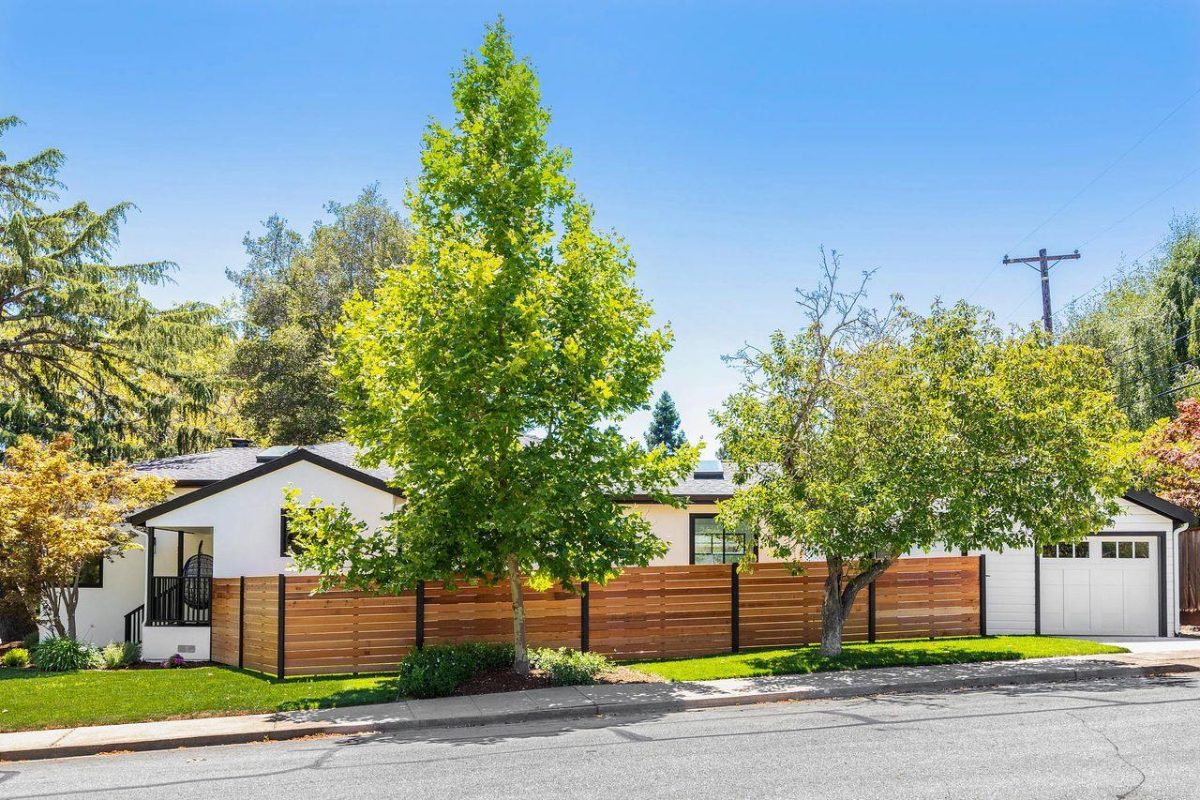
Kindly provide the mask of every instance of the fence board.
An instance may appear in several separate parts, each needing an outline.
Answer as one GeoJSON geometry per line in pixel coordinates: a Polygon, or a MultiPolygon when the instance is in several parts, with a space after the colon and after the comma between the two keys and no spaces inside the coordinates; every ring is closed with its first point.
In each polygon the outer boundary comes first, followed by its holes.
{"type": "MultiPolygon", "coordinates": [[[[732,569],[728,564],[631,568],[607,585],[590,587],[588,622],[590,649],[621,659],[693,656],[729,652],[732,646],[732,569]]],[[[386,596],[340,589],[314,595],[317,578],[293,576],[286,578],[284,664],[287,676],[392,670],[417,642],[417,600],[414,592],[386,596]]],[[[902,558],[877,580],[875,628],[878,640],[976,634],[979,629],[979,558],[902,558]]],[[[791,647],[820,642],[820,612],[826,566],[815,561],[795,575],[784,564],[759,564],[739,577],[738,635],[742,648],[791,647]]],[[[425,590],[424,641],[430,644],[466,641],[511,641],[511,607],[507,587],[466,585],[454,590],[428,585],[425,590]]],[[[245,668],[278,675],[278,577],[246,577],[242,653],[245,668]]],[[[529,641],[532,646],[581,647],[581,598],[562,589],[540,592],[524,589],[529,641]]],[[[217,579],[213,583],[213,661],[237,664],[239,579],[217,579]]],[[[858,596],[845,628],[846,641],[865,641],[869,630],[868,591],[858,596]]]]}

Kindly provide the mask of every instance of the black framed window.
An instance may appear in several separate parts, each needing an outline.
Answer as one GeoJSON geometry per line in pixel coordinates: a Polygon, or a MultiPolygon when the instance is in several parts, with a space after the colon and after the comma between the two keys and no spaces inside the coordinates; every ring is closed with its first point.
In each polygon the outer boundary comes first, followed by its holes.
{"type": "Polygon", "coordinates": [[[289,528],[289,522],[287,509],[280,509],[280,557],[291,557],[294,553],[294,535],[289,528]]]}
{"type": "Polygon", "coordinates": [[[1061,543],[1044,545],[1041,554],[1043,558],[1089,558],[1091,553],[1089,541],[1074,543],[1061,543]]]}
{"type": "Polygon", "coordinates": [[[103,556],[99,556],[85,563],[80,573],[78,586],[81,588],[102,588],[103,584],[103,568],[105,560],[103,556]]]}
{"type": "Polygon", "coordinates": [[[714,514],[692,514],[690,518],[690,564],[726,564],[739,563],[752,545],[749,529],[727,530],[719,523],[714,514]]]}

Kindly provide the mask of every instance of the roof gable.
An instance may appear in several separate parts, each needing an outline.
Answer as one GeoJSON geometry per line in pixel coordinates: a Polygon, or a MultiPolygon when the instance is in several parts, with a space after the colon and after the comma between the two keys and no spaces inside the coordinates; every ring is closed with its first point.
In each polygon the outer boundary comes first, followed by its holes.
{"type": "MultiPolygon", "coordinates": [[[[208,483],[201,488],[130,515],[126,520],[132,524],[141,525],[154,518],[212,496],[299,462],[306,462],[380,490],[400,497],[400,492],[380,477],[350,466],[305,448],[299,448],[283,456],[264,462],[226,478],[208,483]]],[[[257,451],[245,447],[253,455],[257,451]]]]}

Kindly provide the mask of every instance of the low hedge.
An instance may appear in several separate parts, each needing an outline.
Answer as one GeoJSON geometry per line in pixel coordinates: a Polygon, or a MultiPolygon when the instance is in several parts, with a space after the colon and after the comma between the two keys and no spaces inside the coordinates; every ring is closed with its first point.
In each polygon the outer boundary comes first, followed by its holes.
{"type": "MultiPolygon", "coordinates": [[[[447,696],[480,673],[512,667],[514,655],[513,645],[474,642],[455,644],[433,645],[411,651],[398,667],[398,690],[401,697],[426,698],[447,696]]],[[[612,667],[611,661],[600,655],[563,648],[559,649],[542,648],[529,650],[531,668],[545,671],[554,686],[587,685],[595,683],[598,675],[612,667]]]]}
{"type": "Polygon", "coordinates": [[[461,685],[479,673],[511,665],[514,657],[513,645],[474,642],[444,645],[432,645],[412,650],[399,665],[398,678],[399,695],[416,698],[430,698],[450,695],[461,685]]]}

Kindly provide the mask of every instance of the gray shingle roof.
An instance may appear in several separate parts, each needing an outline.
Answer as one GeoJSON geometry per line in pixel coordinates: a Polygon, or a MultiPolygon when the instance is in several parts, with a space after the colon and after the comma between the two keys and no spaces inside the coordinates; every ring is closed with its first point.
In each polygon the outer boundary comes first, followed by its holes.
{"type": "MultiPolygon", "coordinates": [[[[232,477],[258,465],[257,456],[269,448],[259,447],[226,447],[206,452],[165,458],[133,464],[134,468],[142,472],[171,479],[181,486],[203,485],[232,477]]],[[[364,468],[356,463],[357,450],[347,442],[341,441],[306,446],[302,448],[315,454],[358,470],[368,475],[385,480],[392,478],[393,472],[390,468],[364,468]]]]}
{"type": "MultiPolygon", "coordinates": [[[[202,453],[170,457],[144,462],[133,465],[139,471],[174,480],[180,486],[202,486],[232,477],[260,465],[257,456],[268,448],[260,447],[226,447],[202,453]]],[[[364,468],[357,463],[357,448],[345,441],[303,446],[304,450],[360,471],[367,475],[386,481],[390,480],[395,472],[390,467],[364,468]]],[[[671,489],[671,494],[676,496],[727,497],[733,494],[735,488],[727,470],[721,478],[697,477],[689,478],[671,489]]],[[[526,444],[536,441],[537,437],[522,437],[526,444]]]]}

